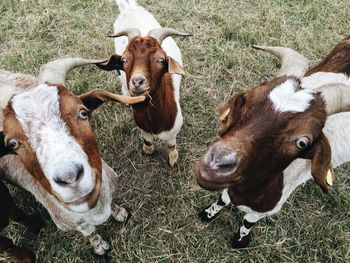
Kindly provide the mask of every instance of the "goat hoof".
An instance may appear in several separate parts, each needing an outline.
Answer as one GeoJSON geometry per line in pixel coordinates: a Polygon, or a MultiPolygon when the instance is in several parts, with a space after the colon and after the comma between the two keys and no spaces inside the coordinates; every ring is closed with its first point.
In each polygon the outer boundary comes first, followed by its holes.
{"type": "Polygon", "coordinates": [[[200,218],[202,222],[206,222],[207,223],[212,221],[216,218],[217,214],[216,214],[212,216],[208,213],[206,211],[207,207],[206,209],[203,209],[198,215],[200,218]]]}
{"type": "Polygon", "coordinates": [[[34,263],[36,258],[34,254],[26,249],[25,248],[15,247],[12,253],[14,255],[16,263],[34,263]]]}
{"type": "Polygon", "coordinates": [[[232,248],[237,249],[246,248],[249,244],[251,240],[251,233],[241,238],[240,237],[240,233],[236,233],[232,239],[231,244],[232,248]]]}
{"type": "Polygon", "coordinates": [[[178,151],[176,150],[172,151],[169,154],[169,163],[171,167],[175,167],[173,166],[178,162],[179,154],[178,156],[178,151]]]}
{"type": "Polygon", "coordinates": [[[153,154],[154,150],[155,150],[154,145],[147,146],[146,144],[143,144],[143,151],[146,155],[150,155],[153,154]]]}
{"type": "Polygon", "coordinates": [[[94,253],[98,256],[104,256],[108,254],[111,250],[110,246],[107,241],[102,240],[100,243],[95,246],[94,247],[94,253]]]}
{"type": "Polygon", "coordinates": [[[127,223],[127,222],[131,217],[131,210],[128,208],[121,207],[117,205],[114,205],[113,209],[112,207],[112,215],[114,219],[118,222],[127,223]]]}

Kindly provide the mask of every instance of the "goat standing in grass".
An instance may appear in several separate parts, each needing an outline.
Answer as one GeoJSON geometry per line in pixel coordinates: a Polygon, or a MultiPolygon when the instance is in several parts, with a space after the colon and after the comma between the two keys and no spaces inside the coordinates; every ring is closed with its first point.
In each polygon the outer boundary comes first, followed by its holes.
{"type": "Polygon", "coordinates": [[[176,146],[176,137],[181,128],[183,120],[179,99],[181,77],[184,73],[182,66],[182,60],[181,53],[175,42],[170,36],[188,36],[189,34],[179,32],[175,30],[167,28],[162,28],[153,15],[137,4],[136,0],[116,0],[121,12],[114,24],[114,29],[115,33],[110,37],[116,37],[115,43],[117,55],[113,55],[108,63],[99,65],[102,69],[122,71],[120,76],[123,94],[133,96],[144,95],[148,98],[142,103],[132,105],[133,109],[134,120],[140,129],[143,140],[143,151],[147,154],[152,154],[154,150],[153,139],[155,137],[166,143],[170,165],[173,166],[178,160],[178,152],[176,146]]]}
{"type": "Polygon", "coordinates": [[[270,52],[278,56],[282,62],[281,69],[276,78],[265,82],[252,90],[236,94],[220,109],[221,121],[221,139],[212,146],[200,161],[196,175],[198,184],[206,190],[216,190],[225,189],[217,202],[200,212],[200,217],[205,221],[212,221],[223,208],[231,202],[245,213],[243,224],[232,240],[232,246],[237,249],[247,246],[251,238],[251,230],[255,223],[262,218],[277,213],[290,195],[298,186],[313,178],[324,192],[328,192],[333,180],[332,169],[350,160],[350,113],[345,111],[350,111],[350,37],[347,37],[337,45],[331,53],[318,65],[305,74],[308,68],[308,60],[291,49],[278,47],[256,47],[270,52]]]}

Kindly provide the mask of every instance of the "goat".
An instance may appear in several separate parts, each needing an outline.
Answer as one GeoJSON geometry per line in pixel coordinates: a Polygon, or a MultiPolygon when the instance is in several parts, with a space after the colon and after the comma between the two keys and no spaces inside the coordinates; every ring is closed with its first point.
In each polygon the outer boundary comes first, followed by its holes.
{"type": "Polygon", "coordinates": [[[91,112],[106,102],[111,101],[133,104],[142,101],[146,98],[142,96],[133,98],[113,94],[106,91],[97,89],[77,96],[64,87],[66,75],[71,69],[79,66],[101,62],[101,60],[89,60],[78,58],[66,58],[50,62],[43,66],[38,78],[22,74],[14,74],[7,71],[0,71],[1,118],[3,119],[3,134],[7,152],[12,152],[16,154],[4,156],[0,161],[0,170],[6,179],[30,192],[48,211],[52,219],[59,229],[66,230],[76,229],[89,239],[96,254],[103,255],[109,249],[109,245],[96,231],[95,226],[103,223],[112,215],[117,221],[122,222],[127,219],[128,213],[125,209],[112,203],[112,195],[115,189],[117,176],[111,168],[101,160],[94,132],[89,123],[91,112]]]}
{"type": "MultiPolygon", "coordinates": [[[[9,191],[5,184],[0,180],[0,209],[1,213],[0,220],[0,231],[4,229],[8,225],[10,220],[18,222],[24,225],[27,229],[29,231],[36,235],[38,234],[42,226],[42,221],[39,217],[34,215],[28,216],[20,209],[15,205],[14,201],[11,196],[9,191]]],[[[35,255],[30,251],[24,248],[17,246],[8,238],[0,236],[0,252],[5,251],[9,253],[15,258],[16,262],[22,263],[29,262],[27,263],[35,262],[35,255]]],[[[0,138],[0,158],[7,154],[7,152],[3,144],[3,138],[0,138]]],[[[0,120],[0,126],[2,126],[2,120],[0,120]]]]}
{"type": "Polygon", "coordinates": [[[326,193],[333,182],[332,166],[336,167],[350,160],[350,149],[347,143],[350,139],[350,112],[345,112],[350,110],[350,81],[348,76],[350,72],[350,36],[337,45],[327,58],[306,73],[308,66],[308,60],[300,54],[288,48],[255,46],[256,48],[268,51],[279,57],[281,61],[281,69],[276,78],[265,82],[250,91],[237,93],[220,108],[220,140],[214,144],[200,160],[196,173],[197,182],[203,188],[209,190],[225,189],[219,199],[213,204],[200,212],[199,215],[203,221],[212,221],[223,208],[231,202],[245,213],[243,224],[234,236],[231,244],[235,248],[247,247],[251,239],[251,229],[261,218],[277,213],[290,195],[297,187],[312,178],[326,193]]]}
{"type": "Polygon", "coordinates": [[[137,125],[140,129],[143,140],[143,151],[147,154],[152,154],[154,151],[153,141],[155,137],[166,143],[169,159],[170,166],[174,166],[178,159],[178,152],[176,146],[176,137],[181,128],[183,120],[179,99],[179,94],[181,78],[183,74],[181,52],[173,39],[167,37],[172,36],[189,36],[189,34],[180,32],[169,28],[160,28],[160,24],[156,20],[153,15],[137,4],[136,0],[116,0],[121,13],[117,18],[114,24],[114,31],[117,32],[109,37],[115,37],[116,54],[111,57],[108,63],[103,63],[97,64],[101,69],[123,71],[120,77],[122,84],[122,90],[124,95],[144,95],[148,97],[143,103],[132,105],[134,119],[137,125]]]}

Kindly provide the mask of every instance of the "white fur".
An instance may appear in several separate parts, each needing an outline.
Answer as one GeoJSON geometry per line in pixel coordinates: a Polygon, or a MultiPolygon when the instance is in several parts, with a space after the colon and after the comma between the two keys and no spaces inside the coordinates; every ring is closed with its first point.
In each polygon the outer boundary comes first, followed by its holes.
{"type": "MultiPolygon", "coordinates": [[[[12,102],[12,106],[17,119],[27,138],[38,160],[41,167],[53,190],[60,195],[61,200],[68,202],[73,202],[84,197],[94,189],[93,171],[88,161],[88,157],[80,145],[76,140],[69,132],[68,128],[62,119],[59,106],[59,97],[57,87],[41,84],[35,88],[21,93],[13,97],[12,102]],[[62,174],[67,174],[74,169],[76,164],[81,165],[84,169],[84,174],[75,186],[70,188],[70,185],[62,186],[53,181],[56,177],[61,179],[62,174]]],[[[80,210],[85,208],[80,206],[75,208],[80,210]]]]}
{"type": "Polygon", "coordinates": [[[304,90],[296,91],[296,84],[293,79],[288,79],[283,83],[276,87],[270,92],[269,97],[276,111],[283,112],[303,112],[310,107],[310,102],[315,98],[315,92],[311,90],[304,90]]]}
{"type": "MultiPolygon", "coordinates": [[[[145,9],[137,4],[137,1],[133,0],[116,0],[120,10],[120,13],[114,24],[114,32],[118,32],[128,28],[138,28],[140,31],[142,36],[146,36],[150,30],[162,27],[157,21],[154,16],[145,9]]],[[[159,139],[163,141],[169,141],[175,139],[178,132],[180,131],[183,121],[179,99],[181,76],[174,74],[172,77],[174,89],[174,95],[177,108],[177,114],[173,128],[169,131],[165,131],[155,135],[159,139]]],[[[182,66],[183,63],[180,50],[173,38],[169,37],[163,41],[162,45],[161,45],[166,54],[174,59],[182,66]]],[[[128,38],[124,36],[115,39],[115,43],[116,53],[120,55],[123,54],[128,43],[128,38]]],[[[129,95],[125,73],[121,72],[120,78],[122,83],[122,90],[124,95],[129,95]]]]}
{"type": "Polygon", "coordinates": [[[341,73],[323,72],[318,72],[306,77],[302,78],[301,83],[302,88],[309,89],[316,89],[326,84],[335,83],[340,83],[346,85],[350,85],[350,81],[349,77],[345,74],[341,73]]]}

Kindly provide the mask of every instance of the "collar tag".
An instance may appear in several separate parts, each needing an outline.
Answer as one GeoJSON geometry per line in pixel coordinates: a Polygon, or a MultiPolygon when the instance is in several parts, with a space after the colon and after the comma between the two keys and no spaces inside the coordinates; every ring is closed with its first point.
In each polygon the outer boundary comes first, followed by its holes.
{"type": "Polygon", "coordinates": [[[333,185],[333,181],[334,175],[332,167],[328,170],[327,174],[326,181],[329,186],[332,186],[333,185]]]}
{"type": "Polygon", "coordinates": [[[221,114],[219,118],[220,122],[226,122],[228,118],[228,116],[230,112],[230,108],[226,109],[223,113],[224,114],[221,114]]]}

